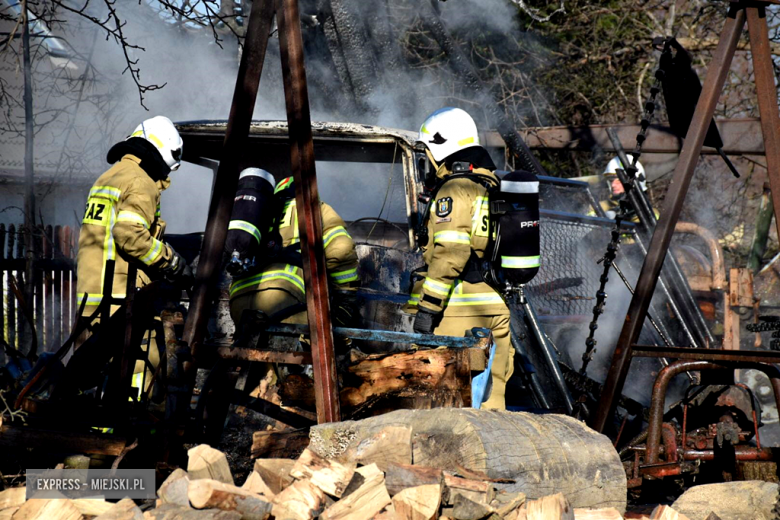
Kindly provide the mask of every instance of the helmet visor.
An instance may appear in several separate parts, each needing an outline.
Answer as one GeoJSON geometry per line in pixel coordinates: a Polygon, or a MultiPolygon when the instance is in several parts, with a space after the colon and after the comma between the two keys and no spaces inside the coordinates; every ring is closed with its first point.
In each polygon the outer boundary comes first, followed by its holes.
{"type": "Polygon", "coordinates": [[[174,171],[178,169],[181,163],[182,151],[182,147],[181,147],[171,151],[171,155],[174,161],[174,165],[170,167],[172,168],[170,169],[174,171]]]}

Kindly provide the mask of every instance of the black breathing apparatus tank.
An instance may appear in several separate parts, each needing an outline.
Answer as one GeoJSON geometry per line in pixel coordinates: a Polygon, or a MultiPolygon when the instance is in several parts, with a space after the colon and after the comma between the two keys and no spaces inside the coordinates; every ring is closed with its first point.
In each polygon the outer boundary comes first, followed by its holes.
{"type": "Polygon", "coordinates": [[[486,254],[487,264],[484,274],[486,282],[498,289],[502,290],[526,284],[536,275],[540,267],[539,193],[539,182],[536,175],[528,171],[518,170],[504,175],[498,186],[489,190],[491,233],[491,243],[486,254]]]}
{"type": "Polygon", "coordinates": [[[273,175],[265,170],[258,168],[247,168],[241,172],[225,243],[225,252],[229,258],[226,269],[234,277],[252,269],[257,264],[256,259],[265,248],[265,243],[276,216],[274,192],[275,181],[273,175]]]}

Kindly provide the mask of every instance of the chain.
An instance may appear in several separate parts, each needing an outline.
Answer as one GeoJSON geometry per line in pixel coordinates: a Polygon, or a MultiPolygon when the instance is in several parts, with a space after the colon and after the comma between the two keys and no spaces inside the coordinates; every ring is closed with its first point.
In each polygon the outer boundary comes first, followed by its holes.
{"type": "Polygon", "coordinates": [[[759,316],[760,322],[746,325],[747,331],[755,333],[768,332],[772,332],[771,336],[772,340],[769,344],[769,348],[776,351],[780,350],[780,319],[775,316],[759,316]]]}
{"type": "MultiPolygon", "coordinates": [[[[583,363],[579,372],[581,376],[586,376],[587,368],[596,351],[595,331],[597,330],[599,317],[603,314],[607,296],[605,289],[609,278],[609,273],[617,254],[620,244],[621,234],[621,224],[631,211],[629,196],[634,187],[637,170],[636,165],[641,154],[642,146],[645,141],[654,113],[656,105],[656,99],[661,90],[661,82],[665,75],[665,71],[659,66],[655,73],[655,82],[650,91],[650,95],[644,106],[644,112],[640,124],[640,131],[637,135],[634,150],[630,153],[633,157],[632,164],[625,169],[628,182],[624,187],[625,193],[620,202],[619,211],[615,217],[615,225],[611,232],[611,240],[607,246],[605,256],[598,262],[603,262],[604,269],[600,278],[600,286],[596,293],[596,303],[593,308],[593,318],[589,325],[589,334],[586,340],[586,349],[582,356],[583,363]]],[[[663,42],[663,53],[671,52],[670,48],[671,38],[666,38],[663,42]]]]}

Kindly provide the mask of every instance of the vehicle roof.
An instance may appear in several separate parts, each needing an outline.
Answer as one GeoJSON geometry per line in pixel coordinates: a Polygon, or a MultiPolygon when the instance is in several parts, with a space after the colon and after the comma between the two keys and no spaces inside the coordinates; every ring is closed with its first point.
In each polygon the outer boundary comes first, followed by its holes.
{"type": "MultiPolygon", "coordinates": [[[[416,132],[406,130],[349,122],[333,122],[311,121],[313,138],[327,137],[350,138],[376,140],[399,139],[406,142],[410,146],[414,146],[417,136],[416,132]]],[[[180,132],[191,134],[204,134],[215,133],[224,134],[227,127],[227,120],[197,120],[179,122],[175,123],[180,132]]],[[[287,121],[277,120],[253,120],[250,126],[250,136],[278,136],[287,137],[288,127],[287,121]]]]}
{"type": "MultiPolygon", "coordinates": [[[[416,134],[409,131],[355,123],[333,122],[312,122],[312,131],[316,161],[356,162],[361,163],[385,163],[402,162],[402,157],[398,145],[407,149],[414,146],[416,134]]],[[[290,171],[290,157],[287,121],[253,121],[250,126],[249,145],[240,159],[240,167],[252,166],[261,167],[271,171],[290,171]]],[[[184,141],[183,160],[207,166],[220,159],[227,125],[227,120],[204,120],[200,121],[188,121],[175,123],[184,141]]]]}

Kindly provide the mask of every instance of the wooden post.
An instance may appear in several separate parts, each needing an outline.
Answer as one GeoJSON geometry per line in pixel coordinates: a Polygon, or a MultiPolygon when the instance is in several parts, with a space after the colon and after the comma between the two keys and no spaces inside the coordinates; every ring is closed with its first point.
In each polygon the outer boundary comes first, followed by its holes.
{"type": "MultiPolygon", "coordinates": [[[[8,333],[8,343],[12,348],[16,348],[16,299],[10,289],[10,281],[7,295],[8,309],[7,313],[8,333]]],[[[6,259],[10,262],[14,257],[14,249],[16,238],[17,238],[15,225],[11,224],[8,229],[8,241],[6,259]]],[[[9,268],[8,270],[9,278],[15,272],[9,268]]]]}
{"type": "Polygon", "coordinates": [[[31,232],[30,238],[32,250],[34,254],[31,261],[29,257],[29,247],[28,250],[28,265],[27,269],[29,280],[32,280],[34,299],[33,303],[28,301],[27,305],[34,320],[34,326],[37,333],[37,345],[31,345],[31,348],[37,348],[38,353],[45,351],[44,332],[45,309],[44,302],[44,271],[38,261],[41,257],[42,247],[45,242],[45,238],[43,235],[44,230],[39,227],[37,233],[31,232]]]}
{"type": "MultiPolygon", "coordinates": [[[[62,289],[63,269],[56,269],[53,273],[52,318],[52,339],[51,344],[54,348],[58,348],[62,342],[62,328],[63,316],[66,316],[67,302],[62,299],[62,289]]],[[[52,248],[52,258],[59,259],[63,258],[62,251],[62,228],[57,225],[54,229],[52,248]]],[[[68,276],[67,271],[64,276],[68,276]]]]}
{"type": "Polygon", "coordinates": [[[0,224],[0,338],[7,342],[5,323],[6,323],[5,312],[6,307],[5,272],[5,268],[2,261],[5,257],[5,251],[6,229],[4,224],[0,224]]]}
{"type": "MultiPolygon", "coordinates": [[[[50,265],[42,271],[43,293],[44,305],[42,310],[45,318],[43,330],[39,331],[41,338],[42,351],[47,352],[58,347],[54,342],[54,316],[56,312],[54,304],[53,290],[54,282],[53,274],[55,269],[50,265]]],[[[48,225],[45,229],[45,233],[42,243],[42,248],[43,258],[51,263],[54,258],[53,249],[54,239],[52,226],[48,225]]],[[[41,314],[41,308],[37,311],[41,314]]]]}
{"type": "Polygon", "coordinates": [[[21,0],[21,7],[23,59],[24,93],[23,98],[25,113],[25,153],[24,158],[25,180],[24,215],[24,228],[26,235],[26,251],[21,251],[17,258],[26,258],[24,283],[19,279],[19,288],[24,295],[26,310],[20,309],[19,330],[24,331],[20,336],[20,350],[26,354],[32,347],[33,332],[27,328],[35,325],[26,322],[24,315],[33,316],[35,285],[34,263],[37,257],[36,250],[36,241],[32,238],[35,230],[34,160],[34,124],[30,32],[31,28],[26,0],[21,0]]]}

